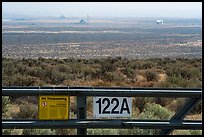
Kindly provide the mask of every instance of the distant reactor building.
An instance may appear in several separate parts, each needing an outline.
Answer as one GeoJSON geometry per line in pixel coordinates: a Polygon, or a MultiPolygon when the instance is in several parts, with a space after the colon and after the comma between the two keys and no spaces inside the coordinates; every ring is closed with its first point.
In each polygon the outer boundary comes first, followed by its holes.
{"type": "Polygon", "coordinates": [[[81,19],[79,22],[79,24],[89,24],[89,15],[87,15],[87,19],[85,20],[86,19],[81,19]]]}
{"type": "Polygon", "coordinates": [[[157,19],[156,24],[163,24],[163,20],[158,20],[157,19]]]}
{"type": "Polygon", "coordinates": [[[87,22],[85,20],[81,19],[79,23],[80,24],[87,24],[87,22]]]}

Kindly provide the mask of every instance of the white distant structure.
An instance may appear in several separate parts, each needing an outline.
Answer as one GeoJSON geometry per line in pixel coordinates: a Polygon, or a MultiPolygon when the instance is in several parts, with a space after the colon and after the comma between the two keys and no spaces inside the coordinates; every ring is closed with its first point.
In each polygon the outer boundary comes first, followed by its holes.
{"type": "Polygon", "coordinates": [[[157,19],[156,24],[163,24],[163,20],[158,20],[157,19]]]}

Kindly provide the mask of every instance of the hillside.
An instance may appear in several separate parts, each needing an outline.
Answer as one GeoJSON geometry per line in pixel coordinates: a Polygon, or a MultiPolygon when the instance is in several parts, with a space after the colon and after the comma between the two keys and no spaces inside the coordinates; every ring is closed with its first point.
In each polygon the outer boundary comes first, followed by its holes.
{"type": "MultiPolygon", "coordinates": [[[[119,57],[115,58],[91,59],[47,59],[43,58],[33,59],[14,59],[2,58],[2,86],[94,86],[117,87],[185,87],[202,88],[202,59],[186,59],[182,58],[172,59],[168,58],[160,59],[156,58],[150,59],[127,59],[119,57]]],[[[133,118],[147,118],[151,117],[153,119],[168,119],[181,107],[185,100],[184,98],[176,99],[178,98],[147,98],[133,97],[133,118]],[[159,109],[162,113],[159,115],[151,113],[159,109]]],[[[11,97],[10,107],[8,108],[7,117],[18,118],[37,118],[38,112],[37,97],[11,97]]],[[[101,129],[89,129],[87,134],[130,134],[134,135],[143,134],[155,134],[159,132],[151,129],[146,131],[142,129],[138,130],[124,130],[109,129],[105,130],[101,129]]],[[[199,103],[187,117],[187,119],[202,119],[202,114],[201,103],[199,103]]],[[[72,134],[76,134],[76,130],[66,129],[58,129],[53,131],[46,131],[46,134],[65,134],[65,135],[72,134]]],[[[70,110],[71,118],[76,118],[76,97],[71,96],[70,110]]],[[[93,115],[92,101],[93,101],[92,97],[87,97],[87,117],[92,119],[93,115]]],[[[187,131],[180,130],[176,130],[171,134],[201,134],[200,131],[185,130],[187,131]]],[[[11,131],[11,135],[14,131],[20,134],[44,132],[45,131],[31,130],[15,130],[17,129],[11,131]]]]}
{"type": "Polygon", "coordinates": [[[49,85],[80,86],[96,86],[119,87],[202,87],[202,66],[202,59],[185,59],[181,58],[175,59],[166,58],[162,59],[157,58],[151,59],[127,59],[118,57],[116,58],[88,59],[47,59],[43,58],[33,59],[9,59],[3,58],[2,61],[2,86],[45,86],[49,85]]]}

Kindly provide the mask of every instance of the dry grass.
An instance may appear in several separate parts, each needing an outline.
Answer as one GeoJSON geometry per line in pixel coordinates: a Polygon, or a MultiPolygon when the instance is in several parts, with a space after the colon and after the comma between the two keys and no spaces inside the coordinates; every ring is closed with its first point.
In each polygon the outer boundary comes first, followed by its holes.
{"type": "Polygon", "coordinates": [[[188,115],[186,116],[185,120],[202,120],[202,111],[200,114],[188,115]]]}
{"type": "Polygon", "coordinates": [[[10,116],[19,112],[20,111],[20,107],[18,105],[12,104],[9,109],[8,112],[9,116],[10,116]]]}
{"type": "Polygon", "coordinates": [[[159,77],[158,82],[165,82],[167,77],[167,75],[165,74],[159,74],[159,77]]]}

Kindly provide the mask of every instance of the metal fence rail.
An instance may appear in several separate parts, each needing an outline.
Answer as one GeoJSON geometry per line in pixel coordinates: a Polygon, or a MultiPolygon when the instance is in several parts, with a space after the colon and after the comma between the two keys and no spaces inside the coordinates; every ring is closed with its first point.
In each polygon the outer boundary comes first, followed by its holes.
{"type": "Polygon", "coordinates": [[[103,120],[99,119],[87,119],[83,120],[72,119],[68,120],[61,120],[63,121],[58,120],[52,121],[32,120],[3,120],[2,123],[4,125],[3,128],[14,128],[18,129],[27,128],[132,128],[137,127],[145,129],[151,128],[152,129],[190,129],[202,129],[202,121],[196,120],[198,121],[186,120],[182,121],[178,120],[173,121],[165,120],[138,120],[110,119],[103,120]]]}
{"type": "Polygon", "coordinates": [[[116,88],[94,87],[2,87],[2,96],[29,96],[52,95],[62,95],[77,96],[77,119],[61,120],[49,120],[25,119],[2,119],[2,129],[13,128],[77,128],[77,134],[87,134],[87,128],[133,128],[138,127],[144,129],[162,129],[160,134],[169,134],[175,129],[187,129],[202,130],[202,120],[183,120],[187,114],[189,112],[201,101],[202,89],[194,88],[116,88]],[[125,97],[163,97],[184,98],[188,98],[182,108],[169,120],[154,120],[116,119],[86,119],[86,96],[94,96],[125,97]]]}
{"type": "Polygon", "coordinates": [[[201,97],[202,90],[201,89],[193,88],[114,88],[94,87],[3,87],[2,90],[2,95],[5,96],[17,96],[15,95],[22,96],[27,96],[48,95],[60,95],[81,96],[116,96],[120,97],[124,96],[129,97],[133,97],[131,96],[138,97],[187,97],[194,98],[201,97]]]}

